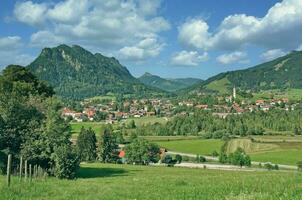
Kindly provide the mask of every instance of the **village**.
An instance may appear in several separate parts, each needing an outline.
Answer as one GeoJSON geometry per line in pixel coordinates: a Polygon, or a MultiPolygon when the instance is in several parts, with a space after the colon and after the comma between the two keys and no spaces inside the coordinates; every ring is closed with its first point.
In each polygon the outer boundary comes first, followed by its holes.
{"type": "Polygon", "coordinates": [[[102,101],[92,101],[86,100],[81,102],[82,110],[78,112],[69,107],[65,107],[62,112],[62,116],[66,119],[77,122],[96,121],[103,121],[107,124],[113,124],[126,119],[156,116],[161,117],[171,117],[179,115],[187,115],[191,113],[195,110],[203,110],[208,111],[219,117],[223,118],[233,114],[241,114],[247,112],[252,112],[259,111],[268,112],[273,109],[279,109],[292,112],[299,103],[297,102],[290,102],[288,98],[281,98],[259,99],[253,101],[249,99],[238,98],[235,86],[233,89],[232,95],[228,96],[216,96],[218,104],[202,104],[197,101],[160,98],[144,99],[130,99],[119,102],[112,99],[111,100],[107,99],[102,101]]]}

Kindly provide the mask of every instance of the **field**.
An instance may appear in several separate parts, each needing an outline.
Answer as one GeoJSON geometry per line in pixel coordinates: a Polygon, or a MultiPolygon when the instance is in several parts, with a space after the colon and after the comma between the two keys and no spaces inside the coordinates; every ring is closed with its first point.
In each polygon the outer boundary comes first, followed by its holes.
{"type": "Polygon", "coordinates": [[[34,180],[31,184],[27,183],[19,183],[18,178],[14,176],[12,187],[8,188],[4,185],[6,177],[0,176],[0,189],[1,199],[14,199],[18,200],[33,199],[49,199],[53,200],[60,199],[101,199],[105,200],[128,199],[190,199],[217,200],[225,199],[229,200],[242,199],[272,200],[276,199],[283,200],[298,200],[302,199],[302,174],[298,172],[242,172],[179,168],[157,167],[122,165],[100,164],[86,164],[81,167],[78,180],[59,180],[55,178],[48,178],[40,180],[34,180]]]}
{"type": "Polygon", "coordinates": [[[272,96],[274,96],[274,98],[289,98],[291,100],[301,100],[302,98],[302,90],[300,89],[289,89],[284,91],[276,90],[270,90],[257,93],[254,93],[253,96],[254,96],[253,98],[254,100],[261,99],[268,99],[272,96]]]}
{"type": "Polygon", "coordinates": [[[151,116],[149,117],[133,118],[131,118],[127,119],[125,123],[130,123],[131,120],[134,120],[136,125],[136,126],[140,126],[150,124],[160,123],[162,124],[166,123],[169,119],[170,118],[162,117],[151,116]]]}
{"type": "Polygon", "coordinates": [[[238,139],[232,140],[228,143],[227,150],[228,153],[232,152],[238,147],[243,148],[251,157],[253,161],[266,162],[270,162],[280,164],[296,165],[298,161],[302,161],[302,144],[301,137],[293,138],[295,137],[289,137],[283,136],[285,137],[279,136],[281,137],[256,137],[257,141],[263,141],[261,142],[253,142],[248,139],[238,139]]]}
{"type": "Polygon", "coordinates": [[[72,134],[73,134],[77,135],[80,131],[82,127],[86,128],[87,129],[91,127],[95,132],[97,134],[98,134],[104,129],[105,123],[101,122],[77,122],[69,124],[71,125],[71,130],[72,134]]]}
{"type": "Polygon", "coordinates": [[[202,155],[211,155],[213,151],[215,151],[220,152],[221,148],[221,146],[225,143],[221,140],[217,140],[215,139],[205,140],[200,139],[196,140],[184,140],[174,141],[156,142],[162,147],[164,147],[168,149],[168,150],[185,153],[199,154],[202,155]]]}

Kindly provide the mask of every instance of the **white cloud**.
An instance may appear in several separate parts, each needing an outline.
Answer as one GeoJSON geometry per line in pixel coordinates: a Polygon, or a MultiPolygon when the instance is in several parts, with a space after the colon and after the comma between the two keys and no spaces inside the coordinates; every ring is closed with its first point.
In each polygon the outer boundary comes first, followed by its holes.
{"type": "Polygon", "coordinates": [[[137,45],[133,46],[127,46],[120,49],[119,52],[121,59],[128,60],[134,60],[138,61],[147,59],[152,57],[156,57],[160,52],[162,49],[164,45],[165,44],[159,44],[156,38],[146,38],[138,43],[137,45]]]}
{"type": "Polygon", "coordinates": [[[246,63],[249,61],[246,59],[247,55],[245,52],[235,51],[237,52],[228,53],[230,54],[225,54],[221,55],[216,58],[217,61],[222,64],[229,64],[238,62],[241,63],[246,63]]]}
{"type": "Polygon", "coordinates": [[[197,66],[202,62],[207,60],[208,59],[208,55],[206,51],[203,55],[199,55],[199,53],[195,51],[181,51],[172,56],[171,60],[171,64],[173,65],[180,66],[197,66]]]}
{"type": "Polygon", "coordinates": [[[282,51],[284,50],[278,49],[271,49],[273,50],[269,50],[265,52],[261,55],[261,58],[266,61],[272,60],[279,57],[286,55],[286,52],[282,51]]]}
{"type": "Polygon", "coordinates": [[[296,49],[302,42],[302,0],[284,0],[281,2],[276,4],[268,10],[267,14],[263,18],[258,18],[254,16],[248,16],[244,14],[237,14],[226,17],[221,23],[216,31],[210,32],[207,23],[201,19],[192,19],[187,21],[179,27],[179,41],[183,44],[199,49],[210,50],[220,49],[218,50],[238,50],[247,45],[254,45],[271,49],[296,49]]]}
{"type": "Polygon", "coordinates": [[[27,1],[25,2],[20,2],[16,3],[14,10],[14,14],[18,20],[24,23],[34,26],[41,25],[44,21],[45,16],[47,8],[46,4],[36,4],[31,1],[27,1]]]}
{"type": "Polygon", "coordinates": [[[35,4],[30,1],[15,4],[15,17],[20,21],[28,24],[37,26],[38,31],[31,36],[31,45],[42,47],[49,46],[54,46],[62,43],[73,44],[78,44],[98,51],[117,52],[121,55],[130,59],[144,59],[148,57],[158,55],[163,45],[158,39],[161,32],[170,29],[170,23],[158,14],[158,10],[161,2],[160,0],[151,1],[143,0],[133,0],[129,1],[119,0],[65,0],[55,4],[35,4]],[[155,43],[150,46],[143,47],[139,45],[143,41],[150,40],[150,38],[156,38],[155,43]],[[31,9],[33,8],[41,10],[31,17],[31,9]],[[22,8],[22,13],[16,12],[22,8]],[[43,22],[43,26],[39,25],[43,22]]]}
{"type": "Polygon", "coordinates": [[[7,36],[9,37],[4,37],[0,38],[0,70],[4,68],[6,66],[10,64],[14,64],[25,65],[29,64],[33,59],[33,57],[27,54],[23,53],[22,54],[21,48],[22,50],[23,45],[19,36],[7,36]]]}

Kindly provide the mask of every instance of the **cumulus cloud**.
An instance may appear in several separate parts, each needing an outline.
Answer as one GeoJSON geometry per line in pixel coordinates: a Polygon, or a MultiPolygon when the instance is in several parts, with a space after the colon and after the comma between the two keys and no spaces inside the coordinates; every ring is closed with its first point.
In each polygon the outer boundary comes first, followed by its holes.
{"type": "Polygon", "coordinates": [[[133,46],[127,46],[120,49],[119,52],[121,59],[128,60],[132,60],[139,61],[147,59],[152,57],[156,57],[160,52],[162,49],[164,45],[165,44],[159,44],[156,38],[146,38],[138,43],[137,45],[133,46]]]}
{"type": "Polygon", "coordinates": [[[247,55],[245,52],[235,51],[237,52],[228,53],[230,54],[225,54],[221,55],[216,58],[217,61],[222,64],[230,64],[238,62],[241,63],[246,63],[249,61],[246,59],[247,55]]]}
{"type": "Polygon", "coordinates": [[[28,24],[32,26],[36,26],[41,25],[44,21],[47,8],[46,4],[36,4],[31,1],[26,1],[28,2],[20,2],[16,3],[14,10],[14,14],[17,19],[18,20],[24,23],[28,24]]]}
{"type": "Polygon", "coordinates": [[[279,57],[286,55],[286,52],[282,51],[284,50],[278,49],[271,49],[273,50],[269,50],[265,52],[261,55],[261,58],[266,61],[272,60],[279,57]]]}
{"type": "Polygon", "coordinates": [[[197,66],[202,62],[207,60],[208,59],[208,55],[207,52],[206,52],[201,55],[196,51],[188,51],[182,50],[184,51],[179,52],[172,56],[171,60],[171,64],[173,65],[180,66],[197,66]]]}
{"type": "Polygon", "coordinates": [[[96,0],[65,0],[54,4],[34,3],[30,1],[22,2],[16,4],[14,13],[17,20],[37,27],[38,31],[31,36],[31,44],[38,47],[53,46],[63,43],[69,44],[74,43],[95,49],[115,52],[127,59],[143,59],[151,56],[158,55],[163,45],[158,39],[161,32],[170,29],[169,21],[158,15],[158,11],[161,1],[157,0],[153,1],[141,0],[126,1],[122,0],[106,0],[102,1],[96,0]],[[141,43],[152,40],[152,45],[142,45],[141,43]],[[36,9],[36,14],[32,15],[32,9],[36,9]],[[43,26],[39,25],[43,22],[43,26]]]}
{"type": "Polygon", "coordinates": [[[14,64],[25,65],[29,64],[33,59],[33,57],[29,55],[22,52],[21,50],[23,46],[21,39],[19,36],[7,36],[9,37],[4,37],[0,38],[0,70],[1,70],[6,66],[10,64],[14,64]]]}
{"type": "Polygon", "coordinates": [[[231,15],[225,18],[217,29],[216,31],[210,32],[208,24],[202,19],[192,19],[188,20],[179,27],[179,40],[182,44],[199,49],[208,50],[238,50],[247,45],[255,45],[269,49],[296,49],[302,42],[302,0],[284,0],[281,2],[276,4],[268,10],[267,14],[263,18],[258,18],[254,16],[248,16],[244,14],[239,14],[231,15]]]}

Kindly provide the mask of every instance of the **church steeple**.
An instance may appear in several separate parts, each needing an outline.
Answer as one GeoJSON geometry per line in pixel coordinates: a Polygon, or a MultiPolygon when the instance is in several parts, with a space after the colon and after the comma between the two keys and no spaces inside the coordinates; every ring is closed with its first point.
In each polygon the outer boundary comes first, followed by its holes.
{"type": "Polygon", "coordinates": [[[236,97],[236,87],[234,85],[233,90],[233,98],[235,101],[236,97]]]}

